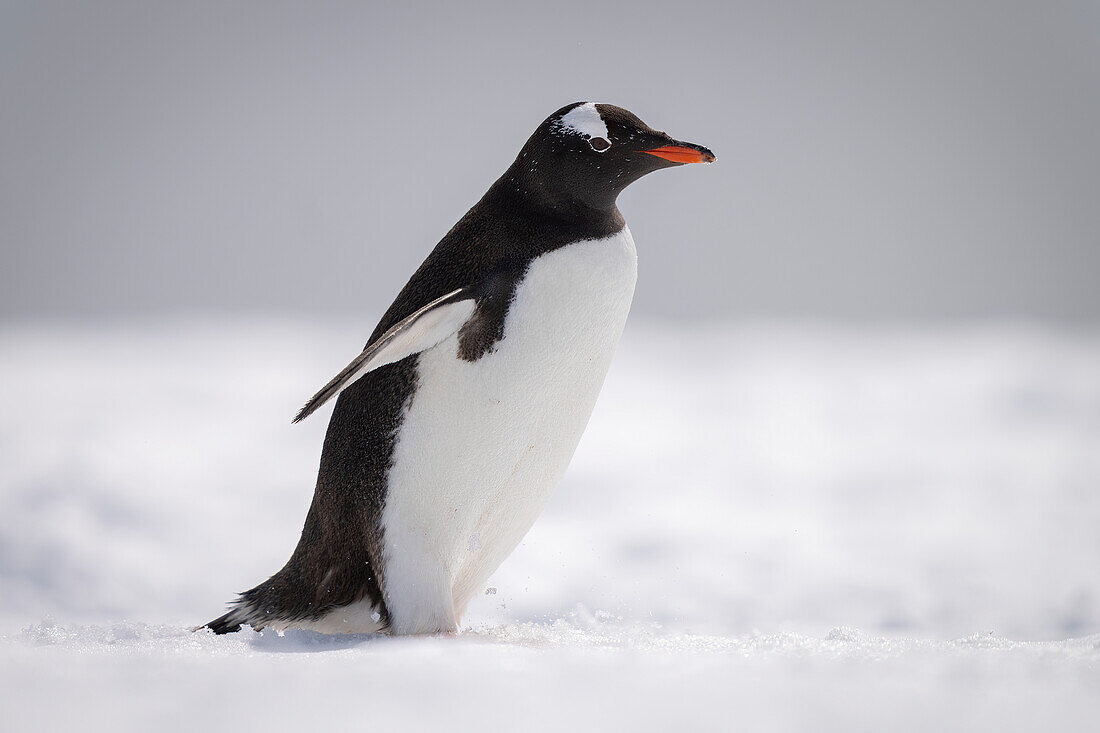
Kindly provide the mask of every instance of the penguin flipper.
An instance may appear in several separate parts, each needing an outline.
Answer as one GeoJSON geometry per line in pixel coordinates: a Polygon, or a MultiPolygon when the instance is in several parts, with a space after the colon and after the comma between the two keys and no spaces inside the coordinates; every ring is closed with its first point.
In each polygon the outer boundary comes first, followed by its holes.
{"type": "Polygon", "coordinates": [[[311,398],[296,415],[292,422],[300,422],[357,380],[374,369],[400,360],[435,346],[458,331],[469,319],[475,310],[476,302],[471,288],[460,288],[433,301],[399,322],[366,347],[363,352],[311,398]]]}

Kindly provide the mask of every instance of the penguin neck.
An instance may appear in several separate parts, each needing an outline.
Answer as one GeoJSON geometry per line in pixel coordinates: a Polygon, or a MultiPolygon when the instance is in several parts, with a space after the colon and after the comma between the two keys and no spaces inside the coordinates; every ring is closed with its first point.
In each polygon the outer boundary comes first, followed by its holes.
{"type": "Polygon", "coordinates": [[[625,222],[616,204],[619,191],[593,191],[590,187],[562,185],[544,175],[534,175],[517,161],[493,186],[495,196],[507,206],[525,210],[553,220],[567,221],[577,225],[587,225],[601,231],[621,229],[625,222]]]}

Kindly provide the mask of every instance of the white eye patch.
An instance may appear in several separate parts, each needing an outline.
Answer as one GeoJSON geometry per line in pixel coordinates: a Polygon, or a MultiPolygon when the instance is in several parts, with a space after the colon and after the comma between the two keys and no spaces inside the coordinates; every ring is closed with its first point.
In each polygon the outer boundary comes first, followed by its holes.
{"type": "Polygon", "coordinates": [[[596,107],[595,103],[587,102],[572,109],[561,118],[558,125],[563,131],[582,135],[588,140],[591,147],[598,152],[603,152],[610,147],[609,133],[606,125],[596,107]]]}

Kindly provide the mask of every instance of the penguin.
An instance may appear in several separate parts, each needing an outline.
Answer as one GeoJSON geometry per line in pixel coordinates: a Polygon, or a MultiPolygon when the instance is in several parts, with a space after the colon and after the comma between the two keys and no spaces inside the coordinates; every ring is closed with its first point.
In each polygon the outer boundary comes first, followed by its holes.
{"type": "Polygon", "coordinates": [[[652,129],[631,112],[609,104],[576,101],[556,111],[535,130],[509,168],[437,244],[382,317],[362,352],[304,405],[292,421],[302,421],[332,399],[336,400],[324,441],[314,496],[297,546],[287,564],[270,579],[241,594],[224,615],[204,625],[218,634],[236,631],[246,624],[256,630],[301,628],[326,633],[440,634],[457,632],[467,604],[526,534],[562,477],[588,421],[625,324],[635,288],[637,265],[635,243],[615,200],[626,186],[654,170],[716,160],[711,150],[652,129]]]}

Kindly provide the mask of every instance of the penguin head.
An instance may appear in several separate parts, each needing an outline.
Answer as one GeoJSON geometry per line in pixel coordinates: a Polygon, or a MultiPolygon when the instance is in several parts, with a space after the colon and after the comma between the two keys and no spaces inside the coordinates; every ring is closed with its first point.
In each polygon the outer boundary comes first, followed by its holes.
{"type": "Polygon", "coordinates": [[[560,109],[545,120],[526,143],[509,172],[518,189],[540,203],[554,207],[577,205],[599,210],[613,209],[618,195],[628,184],[653,171],[690,163],[712,163],[717,159],[710,150],[697,144],[680,141],[650,127],[628,110],[608,104],[577,101],[560,109]]]}

